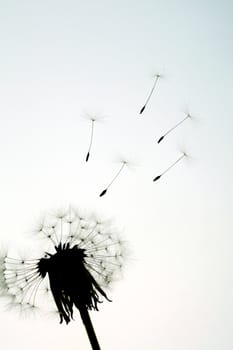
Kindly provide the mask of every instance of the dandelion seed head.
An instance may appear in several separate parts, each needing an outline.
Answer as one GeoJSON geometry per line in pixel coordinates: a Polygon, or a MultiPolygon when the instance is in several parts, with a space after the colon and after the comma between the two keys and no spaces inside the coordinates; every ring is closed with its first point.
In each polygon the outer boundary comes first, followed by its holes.
{"type": "Polygon", "coordinates": [[[108,299],[102,288],[108,287],[118,274],[124,263],[124,243],[118,236],[118,232],[109,221],[97,220],[95,215],[80,215],[73,207],[66,210],[58,211],[44,217],[43,222],[33,233],[47,240],[46,250],[42,254],[33,259],[22,257],[13,258],[6,253],[0,255],[0,296],[8,297],[11,306],[19,308],[21,312],[36,310],[44,305],[44,297],[47,293],[54,297],[60,316],[61,321],[65,320],[67,324],[73,318],[73,305],[79,308],[83,305],[89,309],[98,310],[97,304],[101,302],[100,296],[108,299]],[[43,295],[43,299],[39,299],[39,293],[43,295]]]}

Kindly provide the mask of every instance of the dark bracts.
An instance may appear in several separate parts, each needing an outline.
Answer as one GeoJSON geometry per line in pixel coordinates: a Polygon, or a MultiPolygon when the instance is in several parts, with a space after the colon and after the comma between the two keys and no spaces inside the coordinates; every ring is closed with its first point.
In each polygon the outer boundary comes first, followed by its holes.
{"type": "Polygon", "coordinates": [[[60,316],[60,324],[63,320],[68,324],[73,317],[73,306],[80,310],[98,310],[98,303],[100,303],[99,294],[101,295],[109,301],[106,294],[95,280],[89,271],[85,268],[85,250],[80,248],[76,244],[71,248],[68,242],[67,244],[59,244],[56,248],[56,253],[40,260],[38,264],[38,268],[41,275],[43,278],[48,273],[51,291],[60,316]]]}

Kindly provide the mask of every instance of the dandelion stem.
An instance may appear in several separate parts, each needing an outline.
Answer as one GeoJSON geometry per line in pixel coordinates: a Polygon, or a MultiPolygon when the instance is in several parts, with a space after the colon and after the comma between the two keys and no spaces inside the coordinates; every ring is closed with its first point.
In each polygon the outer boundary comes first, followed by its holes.
{"type": "Polygon", "coordinates": [[[157,74],[153,85],[151,90],[148,96],[144,105],[141,109],[139,114],[142,114],[146,107],[152,95],[158,81],[158,80],[161,76],[158,74],[157,74]]]}
{"type": "Polygon", "coordinates": [[[60,218],[60,226],[61,224],[60,229],[60,244],[62,242],[63,232],[63,220],[64,219],[60,218]]]}
{"type": "Polygon", "coordinates": [[[188,115],[174,126],[167,131],[163,136],[161,136],[157,142],[158,143],[160,143],[164,138],[166,136],[175,129],[187,119],[191,117],[190,116],[188,113],[188,115]]]}
{"type": "Polygon", "coordinates": [[[93,350],[101,350],[101,349],[96,336],[88,311],[86,307],[83,307],[79,309],[82,320],[84,325],[86,329],[87,334],[93,350]]]}
{"type": "Polygon", "coordinates": [[[86,163],[89,159],[90,153],[92,145],[93,139],[94,128],[94,124],[95,120],[93,119],[91,119],[91,124],[92,122],[91,127],[91,135],[90,142],[88,150],[86,157],[86,163]]]}

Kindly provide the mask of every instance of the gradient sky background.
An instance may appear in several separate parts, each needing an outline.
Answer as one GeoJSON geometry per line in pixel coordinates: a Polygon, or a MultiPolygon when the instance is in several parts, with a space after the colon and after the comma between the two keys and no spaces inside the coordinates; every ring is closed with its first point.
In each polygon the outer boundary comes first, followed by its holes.
{"type": "MultiPolygon", "coordinates": [[[[27,235],[43,212],[71,204],[97,213],[104,218],[113,218],[129,242],[132,255],[126,266],[122,280],[114,284],[109,296],[115,301],[101,305],[100,312],[91,314],[98,337],[103,350],[153,350],[229,350],[233,348],[233,331],[232,180],[233,170],[232,147],[233,113],[232,98],[233,48],[232,1],[179,1],[131,0],[105,1],[51,0],[31,1],[1,0],[0,5],[0,119],[0,157],[1,161],[0,184],[1,241],[20,250],[26,245],[34,249],[42,243],[27,235]],[[96,123],[93,151],[89,162],[85,163],[90,133],[90,122],[81,117],[87,112],[107,116],[102,123],[96,123]],[[133,162],[131,169],[125,169],[103,198],[98,197],[120,166],[117,162],[121,156],[133,162]],[[157,139],[169,128],[184,117],[187,110],[195,116],[170,135],[158,146],[157,139]],[[164,74],[144,114],[138,115],[153,83],[153,74],[159,72],[164,74]],[[182,149],[191,155],[156,182],[151,181],[181,155],[182,149]]],[[[59,324],[57,318],[46,315],[24,318],[13,312],[0,312],[1,344],[4,350],[17,349],[91,349],[78,313],[75,321],[67,327],[59,324]]]]}

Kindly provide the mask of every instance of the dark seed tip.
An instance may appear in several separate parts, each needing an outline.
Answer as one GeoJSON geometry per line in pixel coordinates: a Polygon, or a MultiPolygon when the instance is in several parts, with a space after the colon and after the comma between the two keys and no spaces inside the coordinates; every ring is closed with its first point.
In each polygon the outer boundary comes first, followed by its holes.
{"type": "Polygon", "coordinates": [[[157,141],[158,145],[164,138],[164,136],[160,137],[161,138],[157,141]]]}
{"type": "Polygon", "coordinates": [[[90,153],[89,155],[89,151],[86,156],[86,163],[88,161],[89,157],[90,153]]]}
{"type": "Polygon", "coordinates": [[[159,175],[157,176],[153,179],[154,182],[160,179],[161,175],[159,175]]]}
{"type": "Polygon", "coordinates": [[[146,106],[144,105],[140,111],[140,114],[142,114],[145,109],[146,106]]]}
{"type": "Polygon", "coordinates": [[[107,190],[108,189],[106,189],[102,191],[99,196],[101,197],[106,194],[107,190]]]}

